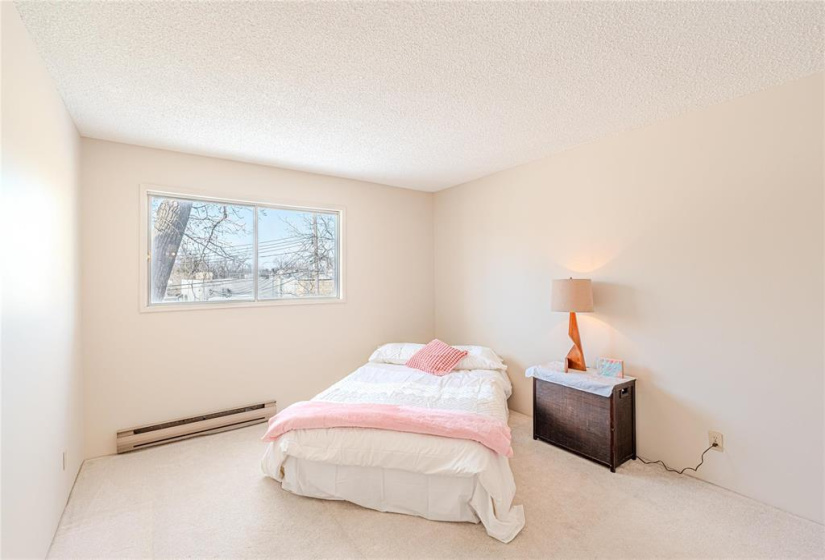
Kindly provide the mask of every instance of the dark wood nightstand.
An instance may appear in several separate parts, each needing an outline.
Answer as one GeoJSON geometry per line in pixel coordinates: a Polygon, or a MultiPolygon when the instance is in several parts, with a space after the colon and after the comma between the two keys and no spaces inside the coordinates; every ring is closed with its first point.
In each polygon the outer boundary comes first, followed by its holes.
{"type": "Polygon", "coordinates": [[[635,415],[635,380],[629,379],[614,386],[607,397],[559,383],[540,379],[533,376],[533,438],[558,446],[609,467],[612,472],[625,461],[636,458],[635,415]]]}

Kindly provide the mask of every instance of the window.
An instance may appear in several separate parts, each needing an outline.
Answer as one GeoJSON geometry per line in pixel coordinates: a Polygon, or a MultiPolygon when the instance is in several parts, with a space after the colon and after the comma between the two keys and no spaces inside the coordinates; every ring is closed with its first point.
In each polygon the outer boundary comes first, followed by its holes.
{"type": "Polygon", "coordinates": [[[180,304],[250,302],[283,300],[340,299],[340,211],[231,202],[148,193],[148,302],[151,307],[180,304]]]}

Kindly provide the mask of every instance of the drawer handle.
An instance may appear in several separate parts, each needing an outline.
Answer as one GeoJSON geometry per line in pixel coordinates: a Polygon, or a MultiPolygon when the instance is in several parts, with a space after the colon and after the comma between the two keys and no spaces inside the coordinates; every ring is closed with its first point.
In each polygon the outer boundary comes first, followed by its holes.
{"type": "Polygon", "coordinates": [[[621,398],[629,393],[629,388],[622,388],[619,393],[619,397],[621,398]]]}

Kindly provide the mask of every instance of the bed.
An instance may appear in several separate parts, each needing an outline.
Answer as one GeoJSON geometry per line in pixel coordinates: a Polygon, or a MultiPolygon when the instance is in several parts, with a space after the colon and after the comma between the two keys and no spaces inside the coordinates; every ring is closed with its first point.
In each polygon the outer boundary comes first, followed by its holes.
{"type": "Polygon", "coordinates": [[[345,500],[375,510],[421,516],[430,520],[482,523],[489,535],[503,542],[511,541],[524,526],[523,507],[513,504],[516,487],[508,459],[509,437],[507,400],[512,389],[504,364],[491,350],[483,347],[457,347],[471,352],[448,375],[438,376],[402,365],[423,345],[399,343],[381,346],[371,357],[370,361],[308,402],[288,407],[270,422],[269,442],[262,460],[263,472],[281,483],[283,489],[302,496],[334,500],[345,500]],[[433,430],[358,427],[332,422],[324,411],[349,407],[367,411],[404,409],[422,420],[429,415],[481,422],[480,435],[446,437],[437,419],[433,430]],[[273,426],[302,405],[314,415],[315,424],[297,424],[273,433],[273,426]],[[506,429],[507,447],[502,447],[498,425],[506,429]],[[320,426],[307,429],[295,429],[303,426],[320,426]]]}

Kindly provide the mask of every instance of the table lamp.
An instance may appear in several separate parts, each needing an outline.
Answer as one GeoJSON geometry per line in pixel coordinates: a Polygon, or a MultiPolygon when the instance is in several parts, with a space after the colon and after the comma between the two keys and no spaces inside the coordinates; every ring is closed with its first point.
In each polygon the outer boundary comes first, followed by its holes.
{"type": "Polygon", "coordinates": [[[576,312],[593,312],[593,301],[591,279],[576,279],[571,278],[567,279],[552,280],[552,296],[551,311],[569,312],[569,327],[568,334],[574,345],[566,356],[566,367],[570,369],[586,371],[586,365],[579,333],[576,316],[576,312]]]}

